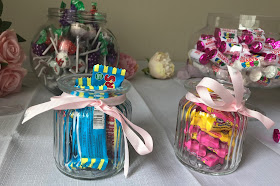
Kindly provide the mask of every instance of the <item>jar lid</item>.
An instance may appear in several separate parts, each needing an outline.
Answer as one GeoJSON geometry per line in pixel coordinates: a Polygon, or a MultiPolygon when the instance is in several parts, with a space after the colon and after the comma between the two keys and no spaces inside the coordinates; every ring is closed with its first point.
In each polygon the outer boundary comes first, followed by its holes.
{"type": "Polygon", "coordinates": [[[114,89],[100,90],[83,89],[81,88],[75,87],[75,80],[79,78],[92,77],[92,74],[75,74],[73,75],[68,75],[60,77],[57,81],[59,89],[64,92],[70,94],[73,92],[85,92],[93,94],[107,93],[111,94],[110,93],[117,95],[125,94],[130,90],[131,86],[130,82],[126,80],[124,80],[121,86],[117,88],[114,89]]]}
{"type": "Polygon", "coordinates": [[[68,20],[70,21],[81,20],[84,22],[102,22],[102,23],[106,22],[106,13],[96,12],[98,13],[93,14],[92,12],[88,11],[84,11],[67,9],[53,8],[49,8],[48,11],[48,16],[51,17],[61,17],[59,18],[65,17],[66,14],[68,18],[66,19],[74,19],[72,20],[68,20]]]}

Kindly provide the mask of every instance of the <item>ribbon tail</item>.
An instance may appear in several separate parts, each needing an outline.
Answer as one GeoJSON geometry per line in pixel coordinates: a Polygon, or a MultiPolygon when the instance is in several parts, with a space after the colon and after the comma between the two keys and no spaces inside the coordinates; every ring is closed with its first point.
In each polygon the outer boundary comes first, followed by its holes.
{"type": "Polygon", "coordinates": [[[129,151],[128,147],[127,138],[124,132],[125,149],[125,153],[124,166],[124,174],[125,178],[127,178],[129,167],[129,151]]]}
{"type": "Polygon", "coordinates": [[[42,113],[50,110],[58,106],[60,106],[60,103],[62,102],[52,101],[53,100],[49,101],[48,102],[33,106],[27,109],[25,113],[24,118],[22,122],[23,125],[24,123],[37,115],[41,114],[42,113]]]}
{"type": "Polygon", "coordinates": [[[271,119],[256,111],[248,109],[249,108],[244,108],[244,110],[240,112],[242,114],[246,116],[255,118],[262,122],[264,126],[268,129],[269,129],[275,124],[271,119]]]}

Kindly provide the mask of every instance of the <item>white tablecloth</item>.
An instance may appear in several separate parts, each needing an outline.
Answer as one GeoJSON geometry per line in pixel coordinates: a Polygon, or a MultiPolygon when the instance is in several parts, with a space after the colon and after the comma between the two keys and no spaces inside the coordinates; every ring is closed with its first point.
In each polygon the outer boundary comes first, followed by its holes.
{"type": "MultiPolygon", "coordinates": [[[[179,100],[187,93],[184,88],[176,79],[162,80],[156,80],[144,75],[140,70],[137,75],[131,82],[133,86],[127,96],[133,104],[133,114],[132,121],[146,130],[152,135],[154,142],[154,151],[150,154],[145,156],[141,156],[136,153],[133,148],[130,148],[130,164],[129,175],[126,180],[122,172],[110,178],[90,181],[79,180],[68,177],[63,174],[56,168],[53,157],[53,128],[52,111],[44,113],[34,118],[23,125],[20,124],[23,118],[24,112],[14,115],[4,116],[0,117],[0,185],[98,185],[211,185],[280,185],[280,144],[276,144],[272,139],[272,135],[273,129],[267,130],[259,121],[251,121],[248,126],[246,139],[245,139],[243,156],[239,168],[233,174],[222,176],[211,176],[195,172],[188,169],[178,161],[174,154],[173,147],[176,124],[177,111],[179,100]]],[[[21,104],[25,109],[30,106],[47,101],[53,95],[40,84],[31,72],[25,79],[23,88],[21,93],[15,94],[0,100],[1,101],[11,105],[16,104],[21,104]]],[[[249,101],[266,112],[267,116],[274,120],[276,124],[274,128],[280,128],[280,88],[270,90],[252,89],[252,94],[249,101]]],[[[176,63],[176,68],[178,69],[183,66],[183,63],[176,63]]],[[[146,62],[140,62],[140,69],[146,65],[146,62]]]]}

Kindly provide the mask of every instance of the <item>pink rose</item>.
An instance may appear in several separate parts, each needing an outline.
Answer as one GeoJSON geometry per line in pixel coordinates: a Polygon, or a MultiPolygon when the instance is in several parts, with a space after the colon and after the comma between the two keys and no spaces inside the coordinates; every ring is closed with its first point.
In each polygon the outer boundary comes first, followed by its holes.
{"type": "Polygon", "coordinates": [[[8,65],[8,66],[0,70],[0,97],[3,97],[11,93],[18,92],[20,91],[22,83],[23,77],[26,75],[27,71],[27,70],[19,66],[15,65],[8,65]]]}
{"type": "Polygon", "coordinates": [[[8,31],[4,31],[0,36],[0,61],[9,63],[7,64],[21,65],[25,59],[26,57],[24,53],[24,52],[19,45],[16,34],[13,30],[6,30],[8,31]]]}
{"type": "Polygon", "coordinates": [[[122,53],[120,53],[119,64],[118,68],[126,69],[126,73],[125,78],[127,79],[131,79],[136,73],[138,69],[138,65],[135,59],[134,59],[130,56],[126,54],[122,53]]]}

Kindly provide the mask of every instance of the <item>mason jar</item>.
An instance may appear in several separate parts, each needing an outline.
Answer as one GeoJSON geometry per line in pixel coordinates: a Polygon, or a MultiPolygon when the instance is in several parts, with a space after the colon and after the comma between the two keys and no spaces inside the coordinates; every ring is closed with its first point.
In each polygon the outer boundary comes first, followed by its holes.
{"type": "Polygon", "coordinates": [[[280,86],[280,17],[263,16],[255,15],[224,14],[218,13],[210,13],[208,15],[206,25],[201,29],[194,32],[191,36],[188,45],[188,63],[192,65],[200,71],[205,76],[223,80],[229,80],[229,75],[226,66],[229,65],[242,72],[244,84],[248,87],[271,88],[280,86]]]}
{"type": "Polygon", "coordinates": [[[93,13],[92,11],[79,11],[67,9],[48,8],[48,21],[40,29],[31,43],[30,54],[30,60],[31,66],[36,75],[46,88],[57,95],[62,94],[57,85],[57,79],[60,77],[71,74],[80,74],[91,73],[94,65],[100,64],[117,67],[119,59],[119,51],[116,39],[112,32],[106,27],[106,14],[97,12],[93,13]]]}
{"type": "MultiPolygon", "coordinates": [[[[179,103],[177,123],[174,146],[175,154],[180,161],[190,169],[203,173],[214,175],[222,175],[231,173],[237,169],[242,157],[243,145],[245,137],[248,118],[236,112],[228,112],[216,110],[203,104],[191,102],[184,96],[179,103]]],[[[199,81],[197,80],[191,80],[186,82],[185,86],[187,90],[195,95],[197,95],[195,88],[199,81]]],[[[250,92],[247,88],[243,98],[245,102],[249,98],[250,92]]],[[[214,101],[220,99],[215,93],[209,90],[211,96],[214,101]]],[[[232,85],[225,82],[224,81],[223,86],[230,90],[233,90],[232,85]]]]}
{"type": "MultiPolygon", "coordinates": [[[[92,107],[85,107],[87,108],[78,109],[58,110],[54,111],[54,157],[57,168],[63,173],[74,178],[85,179],[95,179],[109,177],[119,172],[124,167],[124,138],[120,122],[114,118],[92,107]]],[[[80,77],[91,77],[91,74],[87,75],[77,75],[65,76],[58,79],[58,86],[63,92],[81,97],[86,97],[89,99],[104,99],[124,95],[129,91],[131,84],[125,79],[121,87],[115,89],[105,90],[87,90],[74,87],[76,79],[80,77]]],[[[132,109],[130,101],[127,98],[124,103],[115,106],[130,120],[131,119],[132,109]]]]}

